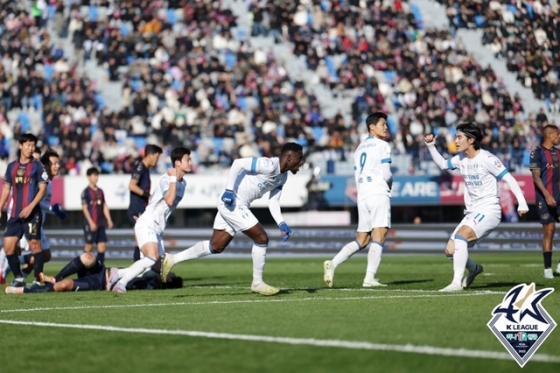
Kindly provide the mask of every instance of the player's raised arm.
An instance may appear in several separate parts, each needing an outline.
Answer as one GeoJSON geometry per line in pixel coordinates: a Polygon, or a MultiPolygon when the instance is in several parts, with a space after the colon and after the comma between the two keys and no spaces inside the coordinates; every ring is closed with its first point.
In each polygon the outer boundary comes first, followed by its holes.
{"type": "Polygon", "coordinates": [[[424,138],[426,144],[431,155],[432,159],[441,170],[445,170],[449,169],[452,170],[456,167],[450,167],[450,160],[445,160],[439,152],[436,147],[436,137],[432,134],[427,134],[424,138]]]}

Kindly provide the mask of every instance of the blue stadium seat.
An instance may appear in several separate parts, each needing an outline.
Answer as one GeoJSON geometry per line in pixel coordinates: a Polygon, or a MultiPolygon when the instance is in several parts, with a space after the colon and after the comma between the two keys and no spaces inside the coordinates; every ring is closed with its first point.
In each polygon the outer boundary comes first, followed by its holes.
{"type": "Polygon", "coordinates": [[[507,5],[507,6],[511,13],[515,15],[515,14],[517,11],[517,7],[514,5],[507,5]]]}
{"type": "Polygon", "coordinates": [[[320,127],[312,127],[312,131],[314,136],[315,141],[318,142],[321,140],[324,134],[323,129],[320,127]]]}
{"type": "Polygon", "coordinates": [[[531,19],[535,18],[534,17],[534,9],[532,5],[526,2],[525,4],[527,11],[528,14],[531,19]]]}
{"type": "Polygon", "coordinates": [[[410,4],[410,8],[416,22],[416,26],[420,29],[424,29],[424,27],[422,15],[419,7],[415,4],[410,4]]]}
{"type": "Polygon", "coordinates": [[[45,64],[47,65],[43,65],[43,71],[45,78],[45,80],[49,81],[51,80],[54,73],[54,67],[53,65],[45,64]]]}
{"type": "Polygon", "coordinates": [[[247,34],[247,33],[243,28],[239,27],[237,29],[237,36],[238,40],[241,40],[245,38],[247,34]]]}
{"type": "Polygon", "coordinates": [[[172,88],[177,91],[179,91],[180,90],[182,86],[182,82],[180,81],[173,81],[171,84],[172,88]]]}
{"type": "Polygon", "coordinates": [[[138,150],[144,149],[147,143],[147,138],[144,136],[133,136],[135,143],[138,150]]]}
{"type": "Polygon", "coordinates": [[[90,23],[91,22],[95,22],[99,16],[99,9],[95,6],[89,6],[88,11],[88,15],[90,23]]]}
{"type": "Polygon", "coordinates": [[[102,95],[98,93],[98,94],[95,95],[95,100],[99,107],[99,110],[103,110],[105,108],[106,104],[105,100],[102,95]]]}
{"type": "Polygon", "coordinates": [[[43,106],[42,97],[41,95],[36,93],[36,94],[33,95],[33,105],[36,110],[42,110],[43,106]]]}
{"type": "Polygon", "coordinates": [[[127,61],[127,64],[130,65],[134,62],[136,58],[133,56],[128,56],[126,57],[127,61]]]}
{"type": "Polygon", "coordinates": [[[237,99],[237,106],[242,110],[247,110],[248,107],[246,97],[244,96],[238,96],[237,99]]]}
{"type": "Polygon", "coordinates": [[[56,6],[52,5],[49,5],[48,8],[48,18],[52,20],[53,19],[54,19],[56,12],[56,6]]]}
{"type": "Polygon", "coordinates": [[[385,77],[385,79],[388,84],[392,84],[396,79],[396,74],[394,71],[386,70],[387,71],[383,71],[383,73],[385,77]]]}
{"type": "Polygon", "coordinates": [[[30,120],[28,114],[24,112],[20,112],[17,116],[17,120],[20,122],[21,128],[23,133],[27,133],[30,129],[30,124],[31,126],[30,120]]]}
{"type": "Polygon", "coordinates": [[[98,129],[98,126],[96,125],[92,125],[88,128],[90,128],[90,133],[92,137],[97,131],[98,129]]]}
{"type": "Polygon", "coordinates": [[[231,69],[235,66],[237,62],[236,57],[234,53],[228,51],[225,55],[225,63],[228,68],[231,69]]]}
{"type": "Polygon", "coordinates": [[[100,165],[102,170],[108,173],[112,173],[113,169],[113,167],[111,163],[105,161],[100,165]]]}
{"type": "Polygon", "coordinates": [[[394,135],[395,134],[397,133],[397,123],[394,117],[392,116],[388,116],[387,121],[387,123],[390,133],[394,135]]]}
{"type": "Polygon", "coordinates": [[[130,85],[133,90],[135,92],[139,90],[142,84],[142,82],[140,80],[134,79],[132,81],[131,79],[130,85]]]}
{"type": "Polygon", "coordinates": [[[58,145],[59,144],[59,140],[57,136],[53,135],[50,135],[47,140],[49,147],[53,147],[58,145]]]}
{"type": "Polygon", "coordinates": [[[221,138],[213,138],[214,150],[214,154],[218,155],[222,147],[223,143],[223,139],[221,138]]]}
{"type": "Polygon", "coordinates": [[[174,26],[177,21],[177,19],[176,14],[174,9],[167,9],[166,14],[167,19],[169,24],[174,26]]]}
{"type": "Polygon", "coordinates": [[[129,34],[130,30],[128,26],[124,24],[122,24],[119,28],[122,36],[125,37],[129,34]]]}
{"type": "Polygon", "coordinates": [[[308,144],[307,138],[305,137],[299,137],[295,139],[296,143],[297,143],[303,147],[307,146],[308,144]]]}
{"type": "Polygon", "coordinates": [[[479,15],[475,16],[475,21],[476,25],[480,27],[484,26],[485,22],[485,18],[483,16],[479,15]]]}

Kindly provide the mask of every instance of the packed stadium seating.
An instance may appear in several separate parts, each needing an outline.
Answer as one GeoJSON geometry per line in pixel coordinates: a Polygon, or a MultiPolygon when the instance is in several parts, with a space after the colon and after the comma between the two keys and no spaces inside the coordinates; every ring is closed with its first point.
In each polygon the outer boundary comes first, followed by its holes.
{"type": "MultiPolygon", "coordinates": [[[[59,0],[37,1],[28,9],[18,1],[1,0],[0,26],[2,61],[0,72],[2,90],[0,118],[0,157],[4,163],[16,150],[14,138],[28,130],[39,133],[44,147],[51,146],[63,153],[64,173],[79,174],[94,164],[107,173],[126,173],[146,142],[160,143],[167,151],[181,143],[193,149],[198,172],[228,166],[235,157],[272,156],[287,139],[304,144],[309,161],[316,163],[326,159],[344,164],[364,131],[364,119],[371,110],[388,111],[394,153],[405,156],[410,166],[397,167],[397,173],[425,173],[422,133],[437,132],[442,145],[452,154],[455,122],[474,119],[486,129],[485,147],[500,155],[513,171],[527,166],[529,149],[539,142],[539,127],[548,119],[545,112],[527,114],[518,95],[505,89],[503,82],[491,69],[479,65],[453,37],[452,30],[424,29],[419,7],[404,1],[285,1],[277,2],[225,1],[76,1],[69,5],[59,0]],[[288,45],[294,59],[303,59],[307,70],[335,101],[342,98],[351,103],[343,110],[327,116],[324,108],[330,104],[307,81],[294,77],[285,61],[271,51],[274,44],[288,45]],[[120,84],[122,92],[106,95],[110,83],[120,84]],[[237,15],[246,12],[249,23],[239,22],[237,15]],[[99,79],[96,70],[103,70],[106,79],[99,79]]],[[[492,32],[505,28],[493,15],[495,3],[449,2],[456,13],[449,23],[462,27],[486,27],[485,40],[493,42],[492,32]]],[[[553,79],[555,64],[542,83],[531,86],[554,108],[559,107],[553,79]]],[[[506,48],[500,55],[508,58],[508,66],[518,68],[520,76],[529,71],[527,62],[506,48]]],[[[518,22],[541,22],[541,18],[531,19],[518,22]]]]}

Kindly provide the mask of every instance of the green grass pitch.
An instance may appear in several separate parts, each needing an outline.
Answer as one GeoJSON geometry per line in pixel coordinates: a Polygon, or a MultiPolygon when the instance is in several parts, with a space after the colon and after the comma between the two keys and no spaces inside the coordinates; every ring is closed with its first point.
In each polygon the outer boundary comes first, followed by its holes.
{"type": "MultiPolygon", "coordinates": [[[[560,362],[531,360],[521,369],[487,327],[493,308],[500,303],[506,291],[517,284],[535,282],[537,289],[552,287],[557,290],[543,301],[543,306],[556,322],[560,322],[560,277],[544,280],[541,253],[504,253],[473,253],[473,259],[484,265],[485,272],[478,277],[471,288],[460,293],[444,294],[434,291],[448,285],[452,275],[452,263],[442,255],[388,255],[383,258],[377,277],[389,287],[381,289],[361,289],[366,263],[365,256],[352,258],[337,269],[334,289],[325,289],[322,279],[322,258],[269,258],[265,271],[265,281],[284,290],[276,297],[265,297],[250,293],[251,259],[206,259],[179,264],[174,270],[186,280],[182,289],[159,291],[131,291],[126,294],[92,292],[10,295],[0,294],[0,333],[3,343],[0,355],[1,373],[30,372],[319,372],[531,372],[559,372],[560,362]],[[459,349],[466,351],[466,356],[457,356],[459,349]],[[20,324],[6,324],[14,321],[24,322],[20,324]]],[[[560,328],[556,328],[538,351],[546,359],[560,361],[560,328]]],[[[62,263],[48,263],[46,273],[53,274],[61,268],[62,263]]],[[[126,266],[124,262],[110,262],[106,265],[126,266]]]]}

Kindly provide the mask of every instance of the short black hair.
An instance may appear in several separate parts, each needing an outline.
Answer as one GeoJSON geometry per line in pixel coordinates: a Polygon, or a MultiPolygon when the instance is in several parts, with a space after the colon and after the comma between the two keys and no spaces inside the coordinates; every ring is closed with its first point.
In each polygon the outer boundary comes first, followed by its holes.
{"type": "Polygon", "coordinates": [[[557,131],[560,129],[556,126],[551,124],[549,124],[545,126],[542,131],[543,135],[547,135],[550,131],[557,131]]]}
{"type": "Polygon", "coordinates": [[[86,174],[88,176],[94,175],[98,175],[100,174],[99,170],[95,167],[90,167],[92,168],[87,169],[86,174]]]}
{"type": "Polygon", "coordinates": [[[290,151],[295,152],[303,152],[303,149],[301,145],[297,143],[293,142],[288,142],[283,145],[281,150],[281,154],[284,154],[290,151]]]}
{"type": "Polygon", "coordinates": [[[162,148],[160,146],[152,144],[149,144],[145,146],[144,152],[144,156],[150,155],[153,154],[162,154],[163,152],[162,148]]]}
{"type": "Polygon", "coordinates": [[[174,149],[173,149],[170,155],[173,167],[175,166],[175,162],[177,161],[181,161],[185,154],[186,155],[190,155],[191,153],[190,149],[183,147],[178,147],[174,149]]]}
{"type": "Polygon", "coordinates": [[[52,177],[51,170],[52,163],[51,163],[50,159],[51,157],[55,157],[60,158],[59,154],[54,150],[49,148],[45,152],[42,156],[41,155],[40,161],[43,165],[49,176],[50,177],[52,177]]]}
{"type": "Polygon", "coordinates": [[[19,144],[23,144],[28,142],[32,142],[36,144],[37,144],[38,140],[38,138],[34,135],[30,133],[24,133],[26,134],[22,134],[19,139],[19,144]]]}
{"type": "Polygon", "coordinates": [[[383,119],[387,120],[388,118],[387,114],[386,114],[382,112],[376,112],[374,113],[369,115],[366,119],[366,125],[369,132],[369,126],[371,125],[375,125],[380,121],[378,120],[383,119]]]}
{"type": "Polygon", "coordinates": [[[484,137],[482,130],[475,123],[471,122],[468,122],[457,125],[457,131],[463,132],[467,138],[472,138],[475,140],[473,145],[476,150],[480,149],[480,144],[484,137]]]}

